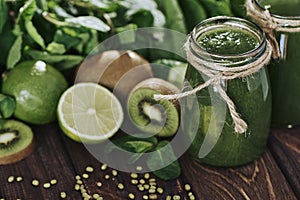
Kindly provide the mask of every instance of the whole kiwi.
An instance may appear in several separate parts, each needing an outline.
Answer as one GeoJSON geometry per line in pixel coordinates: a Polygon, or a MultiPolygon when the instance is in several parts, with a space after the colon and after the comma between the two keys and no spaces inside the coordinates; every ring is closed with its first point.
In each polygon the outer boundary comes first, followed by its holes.
{"type": "Polygon", "coordinates": [[[135,52],[130,50],[125,51],[109,50],[89,57],[82,63],[78,69],[75,82],[95,82],[100,84],[114,91],[115,94],[121,99],[126,99],[129,93],[136,84],[148,78],[153,77],[151,66],[148,61],[143,58],[142,56],[135,52]]]}

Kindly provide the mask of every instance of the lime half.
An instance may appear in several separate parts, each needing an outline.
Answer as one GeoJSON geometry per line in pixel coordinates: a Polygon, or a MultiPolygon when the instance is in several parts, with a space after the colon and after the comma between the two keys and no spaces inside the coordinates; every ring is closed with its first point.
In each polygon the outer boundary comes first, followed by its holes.
{"type": "Polygon", "coordinates": [[[122,107],[118,99],[107,89],[95,83],[78,83],[66,90],[61,97],[58,104],[58,120],[61,128],[64,133],[75,141],[87,143],[99,143],[113,136],[118,130],[123,122],[124,116],[122,107]]]}

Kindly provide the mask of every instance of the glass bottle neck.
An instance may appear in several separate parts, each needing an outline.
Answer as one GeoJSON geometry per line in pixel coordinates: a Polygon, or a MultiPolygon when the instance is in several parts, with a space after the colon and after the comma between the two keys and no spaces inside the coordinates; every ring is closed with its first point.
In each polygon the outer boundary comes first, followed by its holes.
{"type": "Polygon", "coordinates": [[[300,0],[254,0],[255,4],[262,10],[264,10],[268,9],[273,18],[279,19],[290,20],[295,20],[299,21],[300,19],[300,0]]]}

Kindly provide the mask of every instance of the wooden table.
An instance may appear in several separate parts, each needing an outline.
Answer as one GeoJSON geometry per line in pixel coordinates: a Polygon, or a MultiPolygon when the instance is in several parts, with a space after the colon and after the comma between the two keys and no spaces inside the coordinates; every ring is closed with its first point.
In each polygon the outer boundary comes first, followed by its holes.
{"type": "MultiPolygon", "coordinates": [[[[128,194],[131,193],[135,194],[135,199],[142,200],[145,192],[138,191],[137,186],[131,183],[131,178],[129,173],[119,172],[117,176],[112,176],[112,169],[102,170],[100,168],[102,164],[98,161],[85,149],[83,145],[72,141],[62,134],[57,124],[53,123],[45,126],[34,126],[33,129],[36,137],[36,148],[33,154],[24,160],[14,164],[4,166],[0,166],[0,198],[15,200],[18,199],[49,199],[53,200],[60,199],[60,192],[66,192],[68,199],[82,199],[80,192],[74,189],[76,175],[84,173],[86,166],[93,166],[94,170],[88,179],[83,179],[83,186],[89,195],[100,194],[105,200],[116,199],[128,199],[128,194]],[[57,184],[48,189],[43,188],[43,183],[49,182],[52,179],[57,179],[57,184]],[[13,175],[15,177],[20,176],[24,179],[20,182],[15,181],[8,183],[8,177],[13,175]],[[39,180],[40,185],[35,188],[32,184],[33,179],[39,180]],[[125,187],[123,190],[117,188],[118,183],[123,183],[125,187]],[[100,180],[103,184],[100,188],[95,184],[100,180]],[[110,177],[107,181],[105,177],[108,173],[110,177]]],[[[227,169],[210,167],[192,161],[187,156],[183,156],[180,160],[183,170],[182,176],[179,179],[166,182],[166,181],[157,180],[157,186],[164,188],[163,195],[158,195],[157,199],[165,199],[167,195],[180,195],[182,199],[188,199],[189,192],[185,190],[185,183],[191,184],[191,191],[197,199],[257,199],[261,200],[274,199],[300,199],[300,127],[290,129],[272,130],[267,149],[262,158],[249,165],[237,168],[231,168],[227,169]]]]}

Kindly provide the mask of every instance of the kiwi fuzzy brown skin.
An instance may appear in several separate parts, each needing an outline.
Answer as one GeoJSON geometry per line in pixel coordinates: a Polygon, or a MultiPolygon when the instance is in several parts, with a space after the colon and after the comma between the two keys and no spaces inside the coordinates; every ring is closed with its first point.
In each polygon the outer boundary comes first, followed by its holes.
{"type": "Polygon", "coordinates": [[[116,89],[118,94],[116,95],[122,98],[125,98],[136,84],[148,78],[153,77],[152,69],[150,63],[137,53],[130,50],[124,51],[111,50],[100,53],[87,58],[81,65],[78,69],[75,82],[95,82],[100,84],[112,90],[116,89]]]}
{"type": "Polygon", "coordinates": [[[133,124],[135,124],[140,130],[154,134],[160,137],[168,137],[172,136],[176,133],[179,126],[180,106],[177,100],[172,101],[164,100],[159,100],[157,101],[153,99],[153,94],[162,94],[166,95],[180,92],[178,88],[172,84],[162,79],[156,78],[151,78],[141,82],[137,85],[134,88],[131,92],[128,99],[127,108],[128,112],[133,124]],[[150,117],[144,112],[147,107],[156,110],[157,115],[162,121],[150,117]],[[159,130],[156,126],[160,126],[159,130]],[[138,119],[140,118],[145,118],[144,119],[138,119]],[[147,125],[144,123],[149,123],[147,125]],[[150,126],[150,128],[146,126],[150,126]],[[165,112],[168,111],[169,113],[165,112]]]}
{"type": "Polygon", "coordinates": [[[34,141],[34,137],[32,131],[30,127],[26,125],[21,122],[14,120],[9,120],[5,122],[4,123],[3,128],[0,133],[0,165],[4,165],[8,164],[15,163],[25,158],[30,155],[33,151],[35,147],[34,141]]]}

